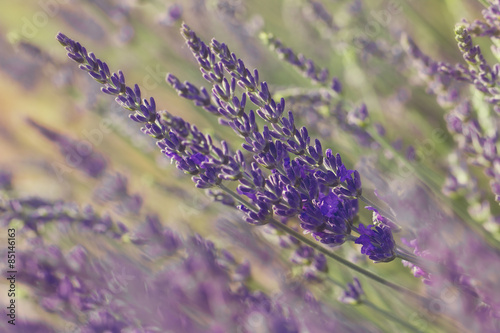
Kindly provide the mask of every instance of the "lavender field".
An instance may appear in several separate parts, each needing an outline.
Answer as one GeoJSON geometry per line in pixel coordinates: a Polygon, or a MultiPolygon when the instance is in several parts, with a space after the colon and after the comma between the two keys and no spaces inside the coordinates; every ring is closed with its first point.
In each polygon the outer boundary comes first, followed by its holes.
{"type": "Polygon", "coordinates": [[[0,270],[1,332],[116,333],[163,333],[500,332],[500,0],[336,0],[183,0],[31,0],[0,3],[0,270]]]}

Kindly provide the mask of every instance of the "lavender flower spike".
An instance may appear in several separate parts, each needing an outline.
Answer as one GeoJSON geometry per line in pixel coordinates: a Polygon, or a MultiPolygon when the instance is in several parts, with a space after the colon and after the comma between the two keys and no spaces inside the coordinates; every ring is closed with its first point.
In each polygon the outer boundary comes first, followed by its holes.
{"type": "Polygon", "coordinates": [[[154,99],[141,99],[141,92],[138,84],[132,88],[126,85],[123,72],[111,73],[107,64],[96,57],[93,53],[89,53],[81,44],[72,40],[60,32],[56,38],[66,48],[69,57],[80,64],[80,68],[85,71],[98,82],[105,86],[101,89],[104,93],[115,96],[115,101],[124,108],[133,112],[128,117],[134,121],[143,124],[141,131],[157,140],[157,144],[164,154],[176,162],[176,167],[187,174],[193,175],[193,180],[198,188],[210,188],[221,184],[222,180],[237,180],[242,177],[243,163],[243,156],[240,151],[233,155],[225,142],[221,142],[222,150],[214,146],[211,137],[202,133],[198,129],[181,118],[173,116],[166,111],[157,111],[154,99]]]}
{"type": "MultiPolygon", "coordinates": [[[[133,113],[128,116],[136,122],[144,124],[141,130],[156,139],[163,153],[176,162],[177,168],[191,175],[199,188],[219,187],[226,192],[232,191],[224,185],[223,181],[239,181],[237,193],[249,197],[250,203],[243,202],[238,208],[246,214],[246,220],[253,224],[267,224],[274,214],[285,217],[298,216],[303,229],[321,243],[333,246],[356,239],[350,233],[358,212],[357,198],[362,194],[360,175],[345,168],[338,154],[334,157],[330,150],[326,150],[325,156],[319,139],[311,146],[307,128],[296,129],[291,111],[284,119],[284,98],[277,104],[273,99],[265,82],[259,83],[257,70],[252,75],[241,60],[231,53],[226,45],[213,40],[210,47],[203,43],[188,26],[183,25],[182,32],[199,63],[204,77],[214,85],[212,91],[218,106],[218,112],[236,127],[248,127],[250,136],[245,138],[247,143],[244,148],[252,152],[257,163],[252,163],[252,172],[246,171],[244,158],[240,150],[233,156],[226,142],[221,143],[222,149],[215,147],[210,136],[204,134],[181,118],[172,116],[167,111],[157,111],[154,99],[141,99],[141,92],[137,84],[133,88],[126,86],[123,72],[111,73],[107,65],[79,44],[62,34],[58,34],[57,38],[66,48],[69,57],[79,63],[81,68],[97,81],[104,85],[102,91],[115,97],[116,102],[133,113]],[[245,124],[236,124],[237,118],[245,116],[244,106],[247,95],[259,108],[256,114],[269,123],[271,127],[265,126],[261,133],[255,125],[255,113],[249,112],[245,124]],[[246,91],[240,99],[234,97],[236,83],[246,91]],[[271,176],[265,177],[261,167],[272,170],[271,176]],[[223,68],[232,76],[231,83],[224,76],[223,68]],[[289,152],[298,156],[290,161],[289,152]],[[230,109],[229,100],[234,107],[230,109]]],[[[363,245],[362,252],[377,262],[392,261],[395,256],[395,246],[390,229],[377,227],[373,230],[361,226],[358,232],[362,235],[355,242],[363,245]]],[[[170,81],[185,96],[197,96],[206,101],[208,95],[186,84],[182,86],[170,75],[170,81]]],[[[198,106],[207,107],[213,105],[201,101],[198,106]]]]}

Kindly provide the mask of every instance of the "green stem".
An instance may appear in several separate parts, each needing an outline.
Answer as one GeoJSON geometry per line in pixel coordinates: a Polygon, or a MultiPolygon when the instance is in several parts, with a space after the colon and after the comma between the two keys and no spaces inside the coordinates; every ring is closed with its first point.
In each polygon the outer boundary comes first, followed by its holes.
{"type": "MultiPolygon", "coordinates": [[[[406,288],[391,282],[371,272],[360,267],[337,255],[320,245],[319,243],[308,238],[282,223],[272,218],[268,218],[267,222],[276,228],[292,236],[328,257],[353,270],[383,285],[399,292],[405,295],[410,296],[425,304],[428,301],[426,297],[420,295],[406,288]]],[[[246,207],[255,211],[259,210],[230,189],[220,183],[219,188],[220,188],[246,207]]]]}
{"type": "Polygon", "coordinates": [[[490,6],[490,5],[487,0],[478,0],[481,4],[487,8],[491,7],[490,6]]]}

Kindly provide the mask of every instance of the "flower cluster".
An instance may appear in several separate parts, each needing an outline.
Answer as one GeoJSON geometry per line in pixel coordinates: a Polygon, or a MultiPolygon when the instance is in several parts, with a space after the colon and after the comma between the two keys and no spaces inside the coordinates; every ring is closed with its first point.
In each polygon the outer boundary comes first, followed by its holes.
{"type": "MultiPolygon", "coordinates": [[[[136,84],[134,89],[126,86],[124,77],[121,72],[111,74],[107,65],[79,44],[60,33],[57,38],[67,48],[69,57],[74,60],[98,82],[105,85],[103,92],[117,96],[116,101],[125,108],[134,112],[130,117],[134,121],[145,124],[141,131],[155,138],[162,152],[176,162],[177,168],[192,176],[199,188],[222,187],[222,181],[239,181],[237,193],[250,199],[250,205],[244,204],[237,207],[247,215],[247,221],[253,224],[266,224],[273,214],[284,217],[298,216],[302,228],[323,244],[338,245],[355,238],[350,235],[353,222],[357,214],[357,200],[362,194],[360,174],[345,167],[339,154],[334,155],[329,148],[324,153],[319,139],[311,146],[307,128],[296,128],[293,115],[290,111],[284,118],[285,104],[283,97],[278,104],[273,99],[266,82],[260,82],[258,71],[250,72],[242,61],[223,43],[213,40],[209,48],[188,26],[184,24],[181,32],[199,64],[204,78],[213,85],[213,104],[206,90],[197,88],[188,82],[182,83],[170,73],[166,79],[182,97],[189,99],[210,113],[219,115],[221,124],[229,126],[247,142],[241,146],[253,155],[254,161],[248,168],[242,152],[233,153],[226,142],[221,142],[221,148],[214,146],[211,137],[204,134],[181,118],[173,116],[164,111],[157,112],[154,99],[141,99],[140,89],[136,84]],[[245,110],[247,98],[258,108],[256,112],[245,110]],[[256,115],[269,124],[260,131],[256,121],[256,115]],[[237,85],[244,91],[240,98],[235,95],[237,85]],[[230,81],[224,76],[224,70],[231,75],[230,81]],[[271,173],[267,175],[262,169],[270,169],[271,173]],[[290,154],[298,156],[291,160],[290,154]]],[[[394,242],[384,249],[388,251],[385,262],[394,259],[394,242]]],[[[375,236],[369,239],[376,243],[385,241],[375,236]]],[[[362,253],[372,254],[371,248],[362,253]]]]}

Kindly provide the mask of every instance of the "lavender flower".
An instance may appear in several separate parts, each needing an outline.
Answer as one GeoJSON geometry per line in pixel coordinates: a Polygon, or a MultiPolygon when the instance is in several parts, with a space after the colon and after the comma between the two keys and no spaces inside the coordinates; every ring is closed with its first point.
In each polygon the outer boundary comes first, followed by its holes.
{"type": "Polygon", "coordinates": [[[446,73],[456,79],[466,81],[474,85],[475,88],[487,96],[486,100],[493,105],[497,105],[500,100],[500,93],[497,87],[498,83],[498,66],[490,66],[483,55],[479,46],[473,44],[472,39],[467,28],[463,25],[457,25],[455,29],[455,36],[459,49],[469,66],[469,70],[459,65],[455,66],[455,70],[450,70],[450,66],[446,65],[441,66],[440,71],[446,73]]]}
{"type": "Polygon", "coordinates": [[[368,255],[370,259],[377,263],[378,262],[388,262],[394,260],[396,257],[396,252],[395,247],[396,245],[389,227],[385,225],[374,226],[370,225],[366,227],[361,223],[357,229],[361,236],[354,243],[362,245],[361,253],[368,255]]]}
{"type": "Polygon", "coordinates": [[[166,111],[156,112],[156,104],[153,98],[141,100],[140,88],[136,85],[133,89],[126,86],[124,77],[122,72],[111,74],[107,65],[90,53],[78,43],[61,34],[57,37],[61,44],[67,46],[69,57],[80,63],[87,63],[80,67],[88,72],[96,81],[105,85],[102,89],[105,93],[116,96],[116,102],[123,107],[135,112],[129,116],[133,121],[145,124],[141,129],[144,133],[156,138],[158,146],[162,152],[176,162],[177,168],[194,176],[193,179],[199,188],[209,188],[219,185],[223,178],[230,179],[240,179],[243,160],[241,152],[231,156],[227,144],[222,142],[223,150],[214,147],[210,136],[206,136],[196,128],[179,117],[172,116],[166,111]],[[218,157],[212,159],[207,156],[211,153],[218,157]]]}
{"type": "MultiPolygon", "coordinates": [[[[460,64],[453,67],[449,64],[437,63],[424,54],[410,39],[406,39],[408,52],[421,66],[421,73],[427,73],[427,81],[434,80],[429,83],[433,88],[429,90],[438,96],[438,100],[444,106],[452,109],[445,117],[449,131],[453,134],[463,155],[472,155],[471,164],[484,165],[485,173],[490,179],[490,185],[493,193],[497,196],[496,186],[499,177],[493,166],[497,157],[496,146],[489,143],[496,141],[497,134],[492,131],[487,135],[484,127],[486,122],[479,123],[477,116],[474,112],[470,101],[466,100],[460,101],[458,91],[452,86],[458,82],[470,82],[478,90],[488,96],[487,101],[493,104],[497,103],[494,96],[498,93],[495,87],[496,77],[496,70],[488,65],[479,47],[473,45],[471,36],[463,25],[458,25],[455,30],[457,40],[459,48],[469,65],[469,69],[460,64]]],[[[468,184],[473,184],[478,182],[470,175],[468,184]]],[[[496,123],[490,116],[489,121],[496,123]]]]}

